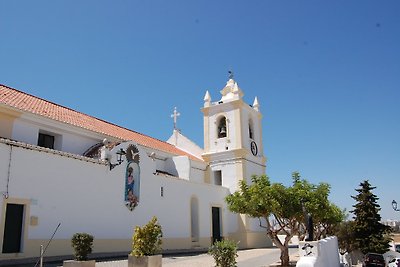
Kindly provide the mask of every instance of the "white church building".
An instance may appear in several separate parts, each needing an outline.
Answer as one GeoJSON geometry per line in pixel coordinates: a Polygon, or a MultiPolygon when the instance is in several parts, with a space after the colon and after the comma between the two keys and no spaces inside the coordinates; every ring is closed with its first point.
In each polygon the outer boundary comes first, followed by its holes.
{"type": "Polygon", "coordinates": [[[0,84],[0,246],[1,250],[0,259],[11,259],[37,257],[41,246],[46,244],[58,226],[53,240],[45,256],[72,255],[70,240],[74,233],[87,232],[94,236],[94,253],[130,251],[134,226],[145,224],[156,215],[163,229],[163,250],[208,248],[215,239],[228,238],[238,241],[241,248],[267,247],[272,245],[257,220],[230,212],[224,200],[226,196],[237,190],[239,181],[243,179],[250,181],[251,176],[265,174],[266,160],[263,149],[261,124],[262,118],[257,97],[251,106],[243,101],[243,92],[231,76],[217,101],[213,102],[207,90],[202,111],[204,119],[204,148],[199,147],[175,129],[169,140],[165,142],[42,99],[0,84]]]}

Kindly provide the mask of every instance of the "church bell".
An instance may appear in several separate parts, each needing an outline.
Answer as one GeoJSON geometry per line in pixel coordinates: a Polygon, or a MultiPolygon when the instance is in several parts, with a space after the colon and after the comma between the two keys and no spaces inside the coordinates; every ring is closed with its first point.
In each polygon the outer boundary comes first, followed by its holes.
{"type": "Polygon", "coordinates": [[[226,135],[226,127],[221,127],[220,132],[221,135],[226,135]]]}

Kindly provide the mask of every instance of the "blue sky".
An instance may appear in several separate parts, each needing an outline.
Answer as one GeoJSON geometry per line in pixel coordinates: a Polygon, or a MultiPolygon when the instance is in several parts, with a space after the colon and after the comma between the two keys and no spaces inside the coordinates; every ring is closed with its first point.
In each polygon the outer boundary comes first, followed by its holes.
{"type": "Polygon", "coordinates": [[[400,0],[376,1],[277,1],[174,1],[120,1],[0,1],[0,83],[157,138],[165,141],[172,133],[173,123],[170,115],[176,105],[181,114],[177,126],[187,136],[203,147],[202,108],[205,91],[209,90],[214,101],[220,98],[219,90],[226,84],[229,68],[234,71],[236,80],[245,94],[245,101],[251,104],[257,95],[263,115],[264,152],[268,158],[267,173],[274,182],[290,183],[292,171],[299,171],[303,177],[314,183],[327,182],[332,185],[331,200],[341,207],[351,210],[354,202],[350,196],[356,194],[355,188],[365,179],[378,188],[373,192],[380,198],[381,214],[384,219],[400,219],[400,214],[391,209],[392,198],[400,202],[400,36],[400,0]]]}

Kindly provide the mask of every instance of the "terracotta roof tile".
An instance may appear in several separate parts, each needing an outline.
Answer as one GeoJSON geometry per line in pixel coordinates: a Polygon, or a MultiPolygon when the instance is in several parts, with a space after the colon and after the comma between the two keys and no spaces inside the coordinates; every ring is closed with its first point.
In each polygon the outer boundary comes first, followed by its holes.
{"type": "Polygon", "coordinates": [[[10,87],[0,84],[0,103],[10,106],[23,111],[39,115],[45,117],[68,124],[83,128],[95,132],[118,138],[126,141],[131,140],[136,142],[144,146],[176,155],[186,155],[195,160],[202,161],[202,160],[188,153],[183,151],[168,143],[134,131],[113,124],[102,120],[62,106],[28,94],[10,87]]]}

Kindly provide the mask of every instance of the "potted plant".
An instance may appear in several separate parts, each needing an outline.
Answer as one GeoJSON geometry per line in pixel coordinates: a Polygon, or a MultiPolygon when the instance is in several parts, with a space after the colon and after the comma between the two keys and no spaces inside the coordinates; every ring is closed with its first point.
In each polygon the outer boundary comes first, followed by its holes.
{"type": "Polygon", "coordinates": [[[95,265],[95,260],[88,260],[88,256],[92,251],[93,240],[94,240],[93,236],[89,234],[85,233],[75,233],[71,239],[71,244],[74,251],[74,260],[66,261],[64,261],[63,266],[66,267],[94,267],[95,265]]]}
{"type": "Polygon", "coordinates": [[[216,241],[209,249],[208,254],[210,254],[214,259],[216,266],[217,267],[233,267],[237,266],[236,257],[238,256],[237,251],[237,245],[238,244],[233,241],[229,240],[223,240],[219,241],[216,241]]]}
{"type": "Polygon", "coordinates": [[[162,255],[160,254],[161,250],[162,238],[162,231],[161,226],[158,222],[157,217],[154,216],[146,225],[142,227],[136,226],[134,230],[132,247],[132,251],[129,255],[128,260],[128,267],[162,267],[162,255]]]}

